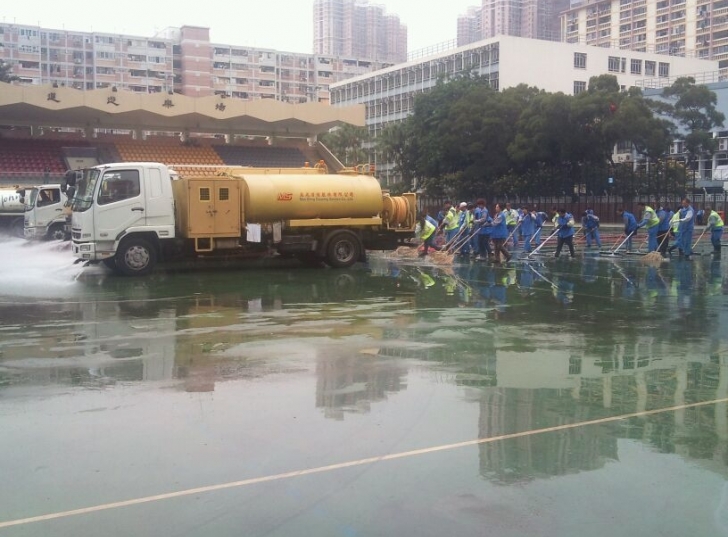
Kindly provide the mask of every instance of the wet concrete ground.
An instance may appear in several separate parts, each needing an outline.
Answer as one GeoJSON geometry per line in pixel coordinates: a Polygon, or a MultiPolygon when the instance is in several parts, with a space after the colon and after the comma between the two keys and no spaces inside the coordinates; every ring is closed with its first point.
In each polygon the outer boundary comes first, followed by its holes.
{"type": "Polygon", "coordinates": [[[115,278],[100,268],[80,269],[59,245],[22,246],[20,240],[0,243],[0,445],[0,536],[222,536],[521,535],[566,536],[728,535],[728,352],[727,265],[704,256],[649,269],[634,257],[545,260],[502,268],[468,263],[445,266],[373,255],[369,265],[343,271],[291,267],[156,274],[146,279],[115,278]]]}

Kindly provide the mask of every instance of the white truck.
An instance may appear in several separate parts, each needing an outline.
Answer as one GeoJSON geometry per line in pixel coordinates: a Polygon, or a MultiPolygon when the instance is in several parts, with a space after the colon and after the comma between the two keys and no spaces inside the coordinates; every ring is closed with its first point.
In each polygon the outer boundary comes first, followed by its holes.
{"type": "Polygon", "coordinates": [[[4,232],[16,237],[23,237],[24,215],[25,209],[23,195],[23,188],[18,186],[6,188],[0,190],[0,224],[4,232]]]}
{"type": "Polygon", "coordinates": [[[413,237],[416,223],[416,193],[393,196],[383,190],[369,168],[331,174],[313,168],[287,169],[235,168],[216,176],[181,177],[162,164],[141,162],[108,164],[86,169],[68,182],[68,194],[72,199],[72,249],[78,260],[93,263],[102,262],[114,271],[127,275],[143,275],[149,273],[158,261],[191,258],[264,256],[270,254],[298,257],[305,263],[324,263],[337,268],[348,267],[365,258],[366,249],[393,250],[403,241],[413,237]]]}
{"type": "Polygon", "coordinates": [[[60,184],[46,184],[25,189],[24,194],[25,207],[24,224],[24,235],[26,239],[37,240],[63,240],[70,238],[66,231],[67,218],[70,214],[70,205],[66,194],[60,184]]]}

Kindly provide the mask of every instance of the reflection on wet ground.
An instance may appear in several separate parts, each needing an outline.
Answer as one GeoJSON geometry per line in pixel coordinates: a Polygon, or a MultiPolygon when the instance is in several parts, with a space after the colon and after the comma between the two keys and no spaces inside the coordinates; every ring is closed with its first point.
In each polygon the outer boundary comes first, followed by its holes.
{"type": "Polygon", "coordinates": [[[727,263],[701,257],[691,262],[676,259],[658,268],[644,266],[636,257],[541,260],[502,268],[466,262],[446,267],[373,255],[368,265],[345,271],[287,268],[161,273],[145,279],[113,278],[99,268],[80,269],[59,246],[0,242],[0,268],[9,285],[0,292],[0,464],[0,535],[99,535],[172,535],[728,535],[728,354],[727,263]],[[2,528],[2,522],[364,459],[393,453],[407,456],[311,474],[2,528]],[[406,453],[474,439],[496,439],[478,444],[414,454],[406,453]]]}

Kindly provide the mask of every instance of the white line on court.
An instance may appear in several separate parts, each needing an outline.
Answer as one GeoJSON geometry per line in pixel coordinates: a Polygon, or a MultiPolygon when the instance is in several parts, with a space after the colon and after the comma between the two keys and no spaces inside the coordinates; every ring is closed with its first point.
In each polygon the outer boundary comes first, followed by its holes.
{"type": "Polygon", "coordinates": [[[626,419],[706,406],[728,402],[728,398],[714,400],[632,413],[586,421],[472,440],[362,459],[307,469],[261,477],[190,489],[110,503],[72,510],[26,518],[0,522],[0,529],[69,517],[172,499],[223,490],[327,472],[386,461],[399,459],[511,439],[619,421],[626,419]]]}

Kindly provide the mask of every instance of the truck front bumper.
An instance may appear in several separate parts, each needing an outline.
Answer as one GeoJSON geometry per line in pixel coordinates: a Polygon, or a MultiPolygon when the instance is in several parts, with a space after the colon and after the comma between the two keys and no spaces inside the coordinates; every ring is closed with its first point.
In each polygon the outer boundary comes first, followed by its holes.
{"type": "Polygon", "coordinates": [[[45,238],[47,230],[45,227],[33,227],[26,226],[24,229],[24,238],[28,240],[40,240],[45,238]]]}
{"type": "Polygon", "coordinates": [[[76,258],[87,261],[100,261],[114,256],[113,242],[93,243],[95,242],[76,242],[74,241],[72,246],[73,254],[76,258]]]}

